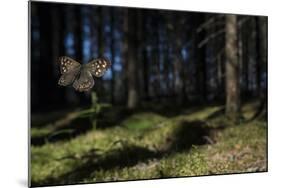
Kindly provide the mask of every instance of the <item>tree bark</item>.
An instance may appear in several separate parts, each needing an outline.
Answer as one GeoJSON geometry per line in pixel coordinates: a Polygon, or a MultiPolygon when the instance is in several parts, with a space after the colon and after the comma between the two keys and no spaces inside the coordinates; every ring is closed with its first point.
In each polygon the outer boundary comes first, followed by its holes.
{"type": "Polygon", "coordinates": [[[127,72],[128,80],[127,78],[128,84],[128,97],[127,106],[129,109],[133,109],[137,107],[139,98],[138,94],[137,77],[137,58],[136,60],[137,54],[137,44],[136,37],[137,39],[136,32],[137,34],[136,25],[137,18],[136,20],[136,14],[135,10],[128,9],[128,17],[124,19],[128,19],[128,36],[125,37],[128,37],[128,57],[127,72]]]}
{"type": "Polygon", "coordinates": [[[156,15],[154,15],[154,20],[155,18],[153,25],[154,26],[153,30],[154,35],[152,36],[155,36],[153,40],[154,44],[153,55],[154,62],[153,62],[155,65],[155,78],[156,76],[155,83],[155,91],[157,99],[159,99],[162,93],[161,88],[161,70],[160,65],[161,67],[160,56],[160,50],[159,46],[160,42],[159,22],[159,17],[156,15]]]}
{"type": "Polygon", "coordinates": [[[49,10],[51,7],[51,5],[39,5],[38,8],[39,21],[40,25],[39,26],[40,38],[39,43],[40,47],[40,57],[39,76],[38,88],[39,93],[38,96],[40,97],[39,101],[44,101],[44,102],[46,106],[46,109],[49,104],[51,104],[51,99],[56,98],[56,97],[53,91],[56,83],[57,81],[51,76],[49,75],[53,75],[54,63],[52,63],[53,59],[52,42],[53,34],[49,32],[52,25],[51,13],[49,10]],[[52,80],[46,79],[47,78],[52,78],[52,80]]]}
{"type": "Polygon", "coordinates": [[[267,93],[267,46],[267,17],[258,17],[256,18],[257,30],[257,46],[256,46],[259,59],[258,60],[257,69],[259,69],[260,88],[258,88],[260,104],[256,112],[252,118],[250,119],[253,119],[261,117],[267,119],[267,102],[268,98],[267,93]],[[266,77],[262,75],[266,74],[266,77]]]}
{"type": "Polygon", "coordinates": [[[170,66],[169,51],[169,45],[168,41],[165,41],[164,58],[164,76],[165,82],[163,83],[166,83],[166,95],[169,96],[170,94],[171,89],[172,89],[171,87],[169,75],[170,71],[170,66]]]}
{"type": "Polygon", "coordinates": [[[262,50],[260,45],[261,43],[260,28],[259,19],[257,16],[255,19],[255,23],[256,29],[255,27],[256,33],[255,31],[256,36],[255,34],[256,40],[256,85],[257,93],[260,94],[261,92],[261,68],[262,60],[261,56],[262,50]]]}
{"type": "Polygon", "coordinates": [[[258,56],[256,68],[257,69],[257,73],[259,73],[257,76],[257,80],[259,83],[259,87],[257,88],[259,93],[263,92],[264,86],[260,85],[263,83],[261,82],[265,82],[264,78],[262,77],[264,73],[267,73],[267,17],[256,17],[256,27],[257,33],[256,40],[257,58],[258,56]]]}
{"type": "Polygon", "coordinates": [[[237,16],[235,15],[226,15],[226,114],[228,118],[234,121],[237,121],[240,115],[240,97],[239,76],[239,65],[238,58],[237,29],[237,16]]]}
{"type": "MultiPolygon", "coordinates": [[[[206,36],[206,32],[205,31],[201,31],[196,37],[195,40],[197,50],[195,50],[194,54],[196,62],[196,79],[197,77],[196,84],[196,89],[199,96],[199,101],[202,102],[206,101],[207,99],[207,80],[206,61],[206,45],[203,45],[203,46],[199,48],[198,46],[200,42],[204,40],[206,36]]],[[[202,16],[197,19],[199,19],[198,22],[200,23],[204,23],[205,19],[204,15],[202,15],[202,16]]]]}
{"type": "Polygon", "coordinates": [[[243,38],[243,53],[242,51],[243,59],[243,70],[242,68],[241,72],[243,76],[243,81],[244,85],[243,89],[243,93],[246,97],[249,92],[249,48],[249,29],[248,25],[245,25],[245,30],[242,36],[243,38]]]}
{"type": "Polygon", "coordinates": [[[176,52],[174,54],[174,59],[173,57],[174,63],[174,75],[175,75],[174,79],[175,90],[177,97],[177,101],[178,105],[179,105],[183,104],[184,100],[184,91],[183,93],[184,87],[184,83],[183,78],[184,80],[183,63],[183,59],[181,57],[181,49],[178,42],[176,49],[176,52]]]}
{"type": "Polygon", "coordinates": [[[148,60],[146,47],[144,47],[142,51],[143,63],[143,75],[144,81],[143,79],[144,89],[144,98],[147,100],[149,100],[150,97],[149,92],[149,76],[150,76],[149,72],[150,68],[149,70],[149,65],[148,60]]]}
{"type": "MultiPolygon", "coordinates": [[[[97,52],[98,58],[100,58],[104,56],[105,41],[104,38],[104,16],[103,11],[104,11],[103,7],[97,7],[97,12],[98,18],[96,28],[97,26],[97,52]]],[[[102,83],[103,77],[99,77],[101,78],[95,80],[95,87],[97,92],[98,98],[100,98],[104,97],[103,92],[104,94],[104,89],[105,89],[103,84],[102,83]]]]}
{"type": "Polygon", "coordinates": [[[76,60],[82,63],[83,61],[83,36],[82,15],[81,8],[82,7],[78,6],[76,7],[75,8],[75,45],[75,56],[76,60]]]}
{"type": "MultiPolygon", "coordinates": [[[[58,60],[60,56],[64,56],[65,54],[64,36],[66,35],[64,28],[66,27],[64,16],[65,16],[65,12],[63,8],[60,6],[56,6],[53,8],[52,17],[52,21],[53,25],[52,30],[53,35],[52,40],[52,62],[54,65],[53,72],[54,76],[52,77],[57,78],[60,76],[58,60]]],[[[61,88],[56,88],[57,98],[56,97],[57,102],[55,103],[60,104],[66,104],[66,88],[64,87],[59,87],[61,88]]]]}
{"type": "Polygon", "coordinates": [[[98,31],[98,57],[102,57],[104,52],[104,43],[103,28],[103,9],[102,7],[98,7],[97,12],[99,18],[98,23],[98,27],[97,25],[98,31]]]}
{"type": "Polygon", "coordinates": [[[112,74],[111,83],[111,103],[114,104],[115,102],[115,73],[114,69],[115,59],[115,34],[114,36],[115,29],[114,31],[115,25],[114,12],[114,8],[112,8],[110,12],[111,16],[110,15],[111,27],[111,66],[112,64],[111,69],[112,74]]]}
{"type": "Polygon", "coordinates": [[[138,43],[137,52],[138,67],[137,70],[137,77],[139,89],[139,98],[141,99],[146,98],[146,93],[144,92],[145,90],[144,68],[145,61],[147,61],[146,53],[145,49],[146,45],[145,36],[145,30],[144,28],[145,22],[143,10],[138,10],[137,13],[137,45],[138,43]]]}

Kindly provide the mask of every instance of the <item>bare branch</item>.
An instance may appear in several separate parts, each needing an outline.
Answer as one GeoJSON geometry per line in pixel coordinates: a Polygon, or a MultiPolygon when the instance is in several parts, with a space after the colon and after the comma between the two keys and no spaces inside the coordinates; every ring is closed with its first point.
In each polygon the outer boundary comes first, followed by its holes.
{"type": "Polygon", "coordinates": [[[220,18],[224,16],[225,15],[217,15],[219,16],[214,16],[210,18],[205,22],[198,27],[196,31],[198,33],[202,31],[206,28],[208,28],[211,24],[216,25],[220,25],[224,23],[225,22],[217,21],[215,20],[218,18],[220,18]]]}
{"type": "Polygon", "coordinates": [[[225,29],[220,29],[222,30],[218,30],[217,32],[211,34],[206,38],[198,44],[198,48],[200,48],[207,44],[211,39],[213,39],[222,34],[225,33],[225,29]]]}
{"type": "Polygon", "coordinates": [[[237,23],[239,24],[237,24],[239,28],[249,20],[250,20],[249,17],[245,17],[247,18],[243,18],[237,23]]]}

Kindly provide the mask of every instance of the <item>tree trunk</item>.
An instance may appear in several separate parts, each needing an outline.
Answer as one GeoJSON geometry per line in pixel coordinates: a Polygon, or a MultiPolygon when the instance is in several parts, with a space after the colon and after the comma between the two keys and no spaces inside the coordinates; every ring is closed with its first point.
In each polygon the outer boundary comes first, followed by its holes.
{"type": "Polygon", "coordinates": [[[81,7],[79,6],[78,5],[75,9],[75,49],[75,56],[76,60],[82,63],[83,61],[83,31],[82,16],[81,7]]]}
{"type": "Polygon", "coordinates": [[[57,81],[53,79],[55,77],[53,77],[49,75],[53,75],[54,63],[52,63],[53,59],[52,42],[53,33],[50,34],[50,29],[52,25],[52,19],[48,19],[51,17],[51,13],[48,9],[52,7],[49,4],[47,8],[46,6],[48,5],[41,5],[38,7],[39,21],[40,41],[39,46],[40,44],[40,57],[39,76],[39,81],[38,85],[39,89],[39,93],[38,96],[40,96],[39,102],[40,101],[44,101],[46,108],[50,104],[52,100],[50,99],[56,98],[55,93],[50,91],[53,91],[56,86],[57,81]],[[53,78],[51,79],[53,80],[45,79],[48,78],[53,78]]]}
{"type": "Polygon", "coordinates": [[[149,69],[150,71],[149,66],[148,60],[146,47],[144,47],[142,51],[143,63],[143,75],[144,81],[143,79],[144,89],[144,97],[147,101],[148,100],[150,96],[149,95],[149,69]]]}
{"type": "MultiPolygon", "coordinates": [[[[182,48],[183,44],[182,37],[182,28],[176,27],[171,27],[170,30],[169,40],[173,46],[172,60],[173,62],[173,86],[176,97],[176,102],[178,105],[182,105],[184,101],[184,93],[185,95],[184,89],[185,91],[184,84],[184,64],[182,54],[182,48]]],[[[182,17],[178,16],[171,16],[173,17],[168,17],[169,25],[175,24],[179,24],[183,21],[182,17]]]]}
{"type": "Polygon", "coordinates": [[[145,100],[149,100],[149,75],[150,77],[149,71],[150,73],[149,64],[147,50],[148,39],[146,31],[147,27],[147,21],[148,17],[146,13],[145,12],[141,12],[141,17],[142,17],[140,26],[139,30],[140,30],[141,37],[142,38],[138,39],[143,41],[139,41],[142,43],[141,48],[141,52],[142,70],[142,74],[143,82],[142,80],[143,86],[143,95],[145,100]]]}
{"type": "Polygon", "coordinates": [[[267,94],[267,17],[258,17],[256,18],[257,30],[257,46],[256,46],[259,59],[258,58],[259,65],[258,63],[260,73],[259,77],[260,81],[259,96],[260,104],[256,112],[252,118],[253,119],[261,117],[265,119],[267,119],[267,99],[268,101],[267,94]],[[262,75],[266,74],[266,77],[262,75]]]}
{"type": "Polygon", "coordinates": [[[60,19],[57,19],[61,17],[59,17],[59,7],[54,7],[51,16],[53,25],[52,30],[52,35],[53,33],[52,40],[52,62],[54,65],[53,73],[54,77],[57,77],[59,74],[59,69],[57,68],[58,64],[57,62],[60,54],[60,50],[61,44],[60,45],[61,39],[60,40],[61,35],[60,32],[61,34],[62,29],[60,29],[60,19]]]}
{"type": "MultiPolygon", "coordinates": [[[[103,57],[104,53],[105,44],[104,35],[104,20],[103,7],[97,7],[97,13],[98,17],[97,24],[97,48],[98,58],[99,58],[103,57]]],[[[104,90],[104,86],[102,83],[102,81],[103,77],[99,77],[101,78],[95,80],[95,87],[97,92],[98,98],[102,98],[104,95],[103,96],[104,90]]]]}
{"type": "Polygon", "coordinates": [[[174,80],[175,90],[177,97],[177,101],[178,105],[179,105],[183,104],[184,100],[184,95],[183,91],[184,85],[183,78],[184,80],[183,71],[183,59],[181,57],[181,49],[178,44],[176,48],[176,52],[174,54],[174,59],[173,57],[174,63],[174,76],[175,74],[174,80]]]}
{"type": "Polygon", "coordinates": [[[98,27],[97,25],[98,31],[98,56],[99,58],[103,56],[104,50],[104,44],[103,29],[103,9],[102,7],[98,7],[97,12],[99,18],[98,23],[98,27]]]}
{"type": "Polygon", "coordinates": [[[110,16],[111,22],[111,66],[112,64],[111,69],[112,74],[111,83],[111,103],[114,104],[115,102],[115,73],[114,69],[115,59],[115,38],[114,34],[115,30],[114,29],[115,25],[114,12],[114,8],[112,8],[110,14],[111,12],[111,18],[110,16]]]}
{"type": "Polygon", "coordinates": [[[139,98],[137,88],[138,90],[137,81],[137,61],[136,57],[137,55],[136,32],[137,34],[136,23],[137,19],[136,18],[136,14],[135,10],[128,9],[128,17],[124,19],[128,19],[128,35],[125,37],[128,37],[128,60],[127,64],[128,88],[128,97],[127,106],[129,109],[133,109],[137,107],[139,98]]]}
{"type": "MultiPolygon", "coordinates": [[[[66,34],[64,29],[66,26],[64,19],[65,14],[64,10],[60,5],[59,7],[55,7],[53,8],[52,17],[52,21],[53,25],[52,30],[53,35],[52,40],[52,62],[54,65],[53,72],[54,76],[52,77],[57,78],[60,76],[58,60],[60,56],[64,56],[65,54],[64,37],[66,34]]],[[[64,87],[57,87],[56,90],[57,95],[56,102],[58,104],[66,104],[66,88],[64,87]]]]}
{"type": "Polygon", "coordinates": [[[244,42],[243,39],[243,25],[241,25],[238,29],[237,33],[238,37],[238,59],[239,65],[241,70],[243,70],[243,64],[244,66],[243,59],[243,47],[244,49],[243,42],[244,42]]]}
{"type": "MultiPolygon", "coordinates": [[[[195,44],[196,42],[196,48],[197,48],[194,53],[195,58],[196,62],[196,79],[197,77],[196,84],[196,89],[199,96],[199,101],[202,102],[203,102],[207,100],[207,80],[206,61],[206,45],[202,46],[203,47],[198,48],[198,44],[205,39],[206,35],[206,33],[205,31],[201,31],[200,33],[196,35],[195,44]]],[[[202,15],[202,16],[198,18],[199,23],[204,23],[205,19],[204,15],[202,15]]]]}
{"type": "Polygon", "coordinates": [[[247,96],[249,92],[249,48],[249,29],[248,25],[245,25],[245,30],[242,36],[243,38],[243,53],[242,51],[243,59],[243,69],[241,70],[243,77],[243,82],[244,84],[243,93],[246,97],[247,96]]]}
{"type": "Polygon", "coordinates": [[[170,95],[170,92],[172,88],[171,88],[169,75],[170,71],[170,67],[169,52],[169,46],[168,41],[165,41],[164,60],[164,76],[165,82],[163,83],[166,83],[166,94],[167,96],[170,95]]]}
{"type": "Polygon", "coordinates": [[[257,73],[259,73],[257,76],[257,81],[259,81],[259,85],[258,89],[259,95],[261,95],[260,93],[263,92],[264,86],[261,85],[263,81],[263,84],[265,81],[262,76],[265,73],[267,73],[267,17],[256,17],[256,27],[257,33],[256,40],[257,58],[258,56],[257,63],[257,73]]]}
{"type": "Polygon", "coordinates": [[[155,91],[157,99],[159,99],[162,93],[161,88],[161,79],[160,56],[160,52],[159,45],[160,41],[159,24],[159,17],[156,15],[154,15],[154,19],[155,19],[153,24],[154,26],[154,36],[155,36],[153,40],[154,40],[154,44],[153,55],[154,62],[153,62],[155,65],[155,78],[156,76],[155,83],[155,91]]]}
{"type": "Polygon", "coordinates": [[[261,42],[259,19],[258,17],[255,17],[255,27],[256,27],[255,29],[256,33],[255,31],[256,36],[255,34],[256,40],[256,86],[258,87],[256,87],[258,95],[261,93],[261,62],[262,60],[261,55],[262,51],[260,45],[261,42]]]}
{"type": "Polygon", "coordinates": [[[145,34],[144,25],[145,23],[143,10],[138,10],[137,13],[137,45],[138,43],[137,54],[138,64],[137,73],[137,77],[139,89],[139,99],[146,98],[146,94],[144,91],[145,86],[144,71],[144,61],[148,61],[146,59],[146,54],[145,49],[146,45],[145,38],[145,34]]]}
{"type": "Polygon", "coordinates": [[[226,15],[226,114],[228,118],[234,121],[237,121],[240,115],[240,98],[239,77],[239,65],[238,58],[237,29],[237,16],[235,15],[226,15]]]}
{"type": "Polygon", "coordinates": [[[268,25],[268,21],[267,17],[259,17],[259,25],[260,45],[261,59],[262,67],[264,67],[263,72],[264,70],[267,74],[267,60],[268,56],[267,52],[268,52],[267,46],[268,42],[268,33],[267,35],[268,28],[267,23],[268,25]]]}

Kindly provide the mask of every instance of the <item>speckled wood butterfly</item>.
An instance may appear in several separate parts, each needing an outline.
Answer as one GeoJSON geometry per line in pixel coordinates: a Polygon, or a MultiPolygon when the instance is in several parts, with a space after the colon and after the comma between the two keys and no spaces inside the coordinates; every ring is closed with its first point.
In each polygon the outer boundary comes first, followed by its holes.
{"type": "Polygon", "coordinates": [[[93,76],[100,77],[104,75],[106,71],[111,65],[110,61],[108,59],[104,58],[100,58],[89,61],[87,64],[81,64],[73,59],[69,57],[65,56],[63,56],[59,58],[60,73],[62,74],[58,82],[59,85],[63,86],[67,86],[73,83],[73,86],[76,90],[81,92],[90,90],[94,85],[94,81],[93,76]]]}

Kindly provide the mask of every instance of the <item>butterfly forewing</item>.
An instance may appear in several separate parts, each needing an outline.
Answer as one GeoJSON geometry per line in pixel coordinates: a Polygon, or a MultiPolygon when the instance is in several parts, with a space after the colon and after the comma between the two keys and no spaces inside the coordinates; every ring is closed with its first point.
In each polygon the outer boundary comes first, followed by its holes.
{"type": "Polygon", "coordinates": [[[60,57],[59,60],[60,71],[62,75],[61,76],[59,80],[58,84],[64,86],[70,85],[75,79],[78,75],[79,74],[81,65],[76,61],[68,57],[64,56],[62,57],[60,57]]]}
{"type": "Polygon", "coordinates": [[[90,70],[91,74],[97,77],[100,77],[104,75],[106,71],[111,65],[110,61],[108,59],[104,58],[98,58],[100,59],[95,59],[91,61],[87,64],[86,65],[88,70],[90,70]]]}
{"type": "Polygon", "coordinates": [[[64,56],[60,58],[59,59],[60,71],[62,75],[61,76],[58,83],[60,85],[65,86],[69,85],[73,83],[73,86],[76,90],[81,92],[90,90],[94,85],[94,81],[93,76],[100,77],[104,75],[106,71],[111,65],[110,61],[108,59],[104,58],[95,59],[86,64],[82,65],[76,61],[68,57],[64,56]]]}
{"type": "Polygon", "coordinates": [[[60,70],[61,74],[63,74],[75,71],[75,70],[80,68],[81,65],[78,62],[71,58],[66,56],[63,56],[59,58],[60,70]]]}

